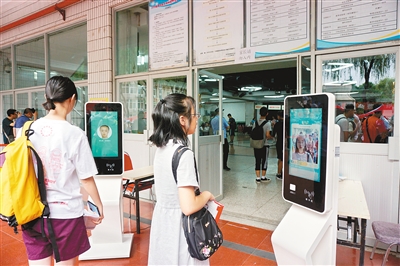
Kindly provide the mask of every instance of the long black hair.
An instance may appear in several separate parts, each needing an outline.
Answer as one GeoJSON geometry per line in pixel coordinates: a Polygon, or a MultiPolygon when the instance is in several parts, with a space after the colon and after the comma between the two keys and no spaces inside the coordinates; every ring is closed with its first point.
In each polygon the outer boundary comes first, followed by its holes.
{"type": "Polygon", "coordinates": [[[161,147],[166,145],[170,139],[174,139],[173,140],[176,144],[179,139],[184,145],[188,146],[188,138],[186,132],[182,128],[179,117],[184,116],[189,119],[189,125],[192,121],[192,117],[191,112],[192,108],[195,109],[195,101],[193,97],[184,95],[184,94],[173,93],[168,95],[163,99],[158,102],[153,112],[152,117],[154,125],[154,133],[150,136],[149,140],[158,147],[161,147]]]}
{"type": "Polygon", "coordinates": [[[62,103],[66,100],[75,95],[76,99],[76,103],[78,100],[78,96],[76,87],[72,80],[67,77],[59,76],[53,76],[47,81],[45,89],[46,101],[42,106],[48,111],[56,108],[54,102],[62,103]]]}

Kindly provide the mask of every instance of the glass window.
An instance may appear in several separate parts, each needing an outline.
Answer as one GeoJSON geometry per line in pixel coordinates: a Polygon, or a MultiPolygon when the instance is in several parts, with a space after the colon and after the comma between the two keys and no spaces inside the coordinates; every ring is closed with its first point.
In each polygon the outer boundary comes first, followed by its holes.
{"type": "Polygon", "coordinates": [[[1,65],[0,74],[0,91],[11,90],[12,86],[12,73],[11,75],[12,70],[11,49],[12,48],[5,48],[7,49],[0,50],[0,67],[1,65]]]}
{"type": "Polygon", "coordinates": [[[148,71],[149,32],[148,23],[148,4],[146,3],[126,10],[120,11],[116,13],[116,70],[116,75],[120,75],[144,72],[148,71]]]}
{"type": "Polygon", "coordinates": [[[58,32],[49,36],[49,40],[50,72],[50,77],[61,75],[69,78],[74,81],[83,80],[87,80],[87,29],[86,24],[58,32]]]}
{"type": "Polygon", "coordinates": [[[12,109],[14,105],[13,102],[13,95],[11,94],[4,94],[6,95],[2,95],[2,100],[1,104],[2,106],[2,110],[3,118],[7,116],[7,111],[8,109],[12,109]]]}
{"type": "Polygon", "coordinates": [[[153,81],[154,86],[153,90],[154,100],[154,106],[162,99],[169,94],[174,93],[188,94],[187,93],[187,80],[186,76],[177,76],[179,77],[158,78],[153,81]]]}
{"type": "Polygon", "coordinates": [[[87,86],[76,86],[77,89],[78,99],[74,108],[70,114],[71,124],[75,125],[79,127],[83,130],[85,130],[85,126],[84,107],[86,102],[88,101],[87,86]]]}
{"type": "Polygon", "coordinates": [[[311,90],[310,88],[311,86],[311,81],[310,83],[311,77],[311,58],[309,57],[302,57],[301,60],[301,83],[302,81],[301,88],[301,94],[309,94],[311,90]]]}
{"type": "Polygon", "coordinates": [[[147,120],[148,116],[147,111],[147,84],[146,80],[139,80],[133,81],[123,82],[119,83],[119,101],[123,104],[124,120],[124,132],[127,133],[143,134],[147,127],[147,120]]]}
{"type": "Polygon", "coordinates": [[[46,111],[43,106],[43,104],[45,101],[44,92],[45,94],[44,90],[40,91],[31,92],[31,105],[28,107],[32,108],[36,108],[35,109],[37,113],[37,118],[40,118],[45,116],[46,115],[46,111]]]}
{"type": "Polygon", "coordinates": [[[322,74],[323,88],[323,92],[330,92],[335,94],[336,98],[336,121],[341,127],[341,141],[363,142],[368,143],[374,142],[378,135],[383,139],[393,134],[393,122],[395,89],[396,54],[381,54],[374,56],[347,58],[323,61],[322,74]],[[349,124],[345,123],[341,125],[345,120],[349,120],[349,124]],[[341,123],[339,118],[343,118],[341,123]],[[349,135],[343,132],[349,132],[349,135]]]}
{"type": "Polygon", "coordinates": [[[16,58],[16,75],[15,80],[16,84],[16,88],[20,88],[31,87],[45,84],[45,66],[44,43],[44,38],[43,37],[15,46],[16,58]]]}
{"type": "Polygon", "coordinates": [[[22,113],[20,114],[23,114],[25,109],[28,108],[30,108],[29,103],[29,97],[28,93],[19,93],[17,94],[16,95],[16,108],[14,108],[22,113]]]}

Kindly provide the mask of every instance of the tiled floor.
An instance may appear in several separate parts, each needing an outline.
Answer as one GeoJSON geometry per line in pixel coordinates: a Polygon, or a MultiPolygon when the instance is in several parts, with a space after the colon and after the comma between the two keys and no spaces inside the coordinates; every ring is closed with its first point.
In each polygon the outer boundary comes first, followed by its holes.
{"type": "MultiPolygon", "coordinates": [[[[255,181],[253,152],[245,138],[240,138],[235,140],[230,152],[228,164],[232,171],[224,171],[224,197],[221,201],[225,207],[219,224],[224,236],[224,242],[222,247],[210,260],[210,265],[277,265],[273,251],[271,240],[272,233],[291,205],[283,201],[281,194],[281,181],[275,179],[276,167],[276,151],[271,148],[267,176],[271,178],[272,182],[256,184],[255,181]]],[[[153,207],[151,203],[141,201],[141,235],[135,233],[130,258],[86,261],[80,261],[79,265],[95,266],[100,265],[147,265],[150,224],[153,207]]],[[[0,222],[0,266],[13,265],[27,265],[27,260],[21,234],[15,235],[12,230],[4,222],[0,222]]],[[[338,245],[336,265],[359,265],[359,250],[338,245]]],[[[128,200],[124,198],[124,233],[135,229],[136,224],[134,215],[130,220],[128,216],[128,200]]],[[[383,250],[378,250],[373,260],[369,259],[371,249],[368,247],[364,257],[365,265],[381,265],[383,257],[383,250]]],[[[400,265],[400,253],[390,255],[386,266],[400,265]]],[[[131,208],[133,213],[135,208],[131,208]]]]}

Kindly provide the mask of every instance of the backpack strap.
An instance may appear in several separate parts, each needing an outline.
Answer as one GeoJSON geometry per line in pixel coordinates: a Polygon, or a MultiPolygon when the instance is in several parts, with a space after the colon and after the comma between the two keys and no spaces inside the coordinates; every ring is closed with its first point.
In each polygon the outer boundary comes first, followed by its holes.
{"type": "MultiPolygon", "coordinates": [[[[47,192],[45,184],[43,167],[43,163],[33,146],[28,146],[34,156],[36,160],[37,166],[37,178],[39,190],[41,201],[45,206],[43,211],[42,218],[40,218],[42,236],[45,237],[44,222],[44,217],[46,217],[49,236],[50,241],[51,241],[55,259],[58,263],[60,260],[60,255],[58,247],[56,242],[54,230],[51,221],[49,217],[50,215],[50,210],[49,205],[47,199],[47,192]]],[[[34,130],[30,128],[32,127],[33,121],[28,121],[24,124],[22,134],[23,132],[26,137],[29,141],[29,137],[34,134],[34,130]]]]}
{"type": "MultiPolygon", "coordinates": [[[[181,157],[185,151],[189,150],[189,148],[185,146],[181,145],[175,151],[172,160],[172,170],[175,181],[177,184],[177,170],[179,163],[181,157]]],[[[195,158],[194,157],[194,162],[196,177],[197,183],[199,183],[198,176],[197,166],[195,158]]],[[[199,189],[196,189],[195,193],[196,195],[200,194],[200,193],[199,189]]]]}

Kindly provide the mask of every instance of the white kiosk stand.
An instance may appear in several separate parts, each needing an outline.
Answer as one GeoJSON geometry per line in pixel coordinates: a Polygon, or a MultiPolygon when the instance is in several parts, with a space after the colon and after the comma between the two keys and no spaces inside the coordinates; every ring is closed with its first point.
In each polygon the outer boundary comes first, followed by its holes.
{"type": "MultiPolygon", "coordinates": [[[[284,159],[284,176],[283,195],[285,200],[294,203],[274,232],[271,239],[278,265],[336,265],[337,213],[337,199],[340,137],[340,129],[334,122],[334,96],[330,94],[295,96],[290,99],[285,100],[285,119],[295,120],[294,116],[297,109],[319,108],[312,103],[321,103],[321,97],[326,99],[320,107],[325,108],[322,119],[325,123],[319,132],[319,154],[323,153],[326,146],[326,168],[320,161],[313,166],[321,171],[319,175],[323,176],[326,171],[326,180],[323,193],[324,207],[317,211],[313,209],[312,201],[318,196],[313,193],[319,193],[316,188],[308,196],[304,187],[305,181],[305,173],[301,167],[297,169],[294,161],[295,156],[290,155],[297,149],[289,145],[289,151],[285,153],[283,157],[290,156],[284,159]],[[325,147],[322,142],[327,141],[325,147]],[[307,98],[311,103],[306,103],[307,98]],[[325,136],[323,130],[327,131],[325,136]]],[[[291,120],[290,123],[285,123],[285,127],[289,124],[290,130],[285,128],[286,136],[290,139],[297,135],[306,133],[309,129],[307,123],[297,124],[291,120]]],[[[312,123],[312,132],[319,127],[312,123]]],[[[310,116],[316,110],[311,110],[310,116]]],[[[305,121],[302,116],[299,121],[305,121]]],[[[297,145],[297,142],[293,141],[293,145],[297,145]]],[[[317,159],[322,160],[322,155],[317,159]]],[[[309,187],[313,187],[312,183],[309,187]]]]}
{"type": "Polygon", "coordinates": [[[105,259],[114,258],[126,258],[130,256],[133,238],[133,234],[123,234],[123,212],[122,189],[123,158],[122,123],[122,105],[119,103],[112,103],[108,102],[102,103],[98,103],[88,102],[85,106],[85,112],[88,118],[86,131],[98,169],[100,174],[95,177],[96,184],[103,204],[104,218],[101,224],[97,225],[92,231],[89,239],[91,246],[89,250],[79,256],[79,260],[105,259]],[[105,125],[109,125],[110,131],[109,136],[101,137],[98,127],[105,125]],[[98,152],[107,152],[106,156],[102,157],[98,152]],[[112,146],[112,149],[107,150],[106,144],[112,146]]]}

